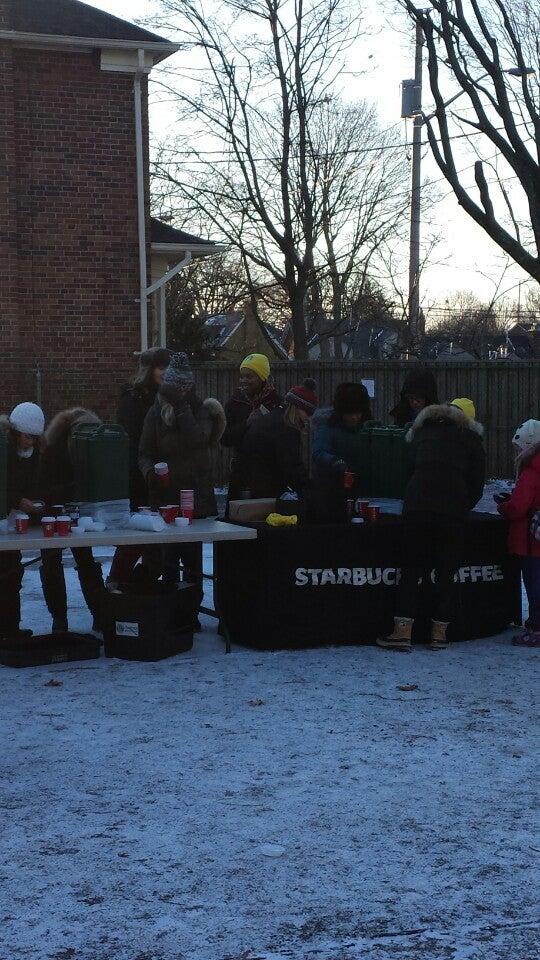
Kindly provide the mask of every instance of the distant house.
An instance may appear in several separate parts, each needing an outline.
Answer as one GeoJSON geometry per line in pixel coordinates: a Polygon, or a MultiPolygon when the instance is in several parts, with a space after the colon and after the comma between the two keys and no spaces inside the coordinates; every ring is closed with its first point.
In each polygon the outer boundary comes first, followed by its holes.
{"type": "MultiPolygon", "coordinates": [[[[399,329],[397,323],[394,327],[389,324],[375,323],[370,321],[358,324],[346,330],[337,337],[333,336],[329,338],[328,345],[331,359],[342,360],[370,360],[387,359],[395,356],[398,347],[399,337],[399,329]]],[[[318,337],[313,337],[309,345],[309,358],[313,360],[321,359],[321,345],[318,337]]]]}
{"type": "Polygon", "coordinates": [[[280,341],[280,331],[262,323],[255,318],[250,306],[246,304],[243,310],[210,317],[205,321],[205,328],[208,334],[208,342],[215,355],[216,359],[231,362],[239,362],[250,353],[263,353],[271,360],[288,360],[289,356],[286,349],[280,341]]]}

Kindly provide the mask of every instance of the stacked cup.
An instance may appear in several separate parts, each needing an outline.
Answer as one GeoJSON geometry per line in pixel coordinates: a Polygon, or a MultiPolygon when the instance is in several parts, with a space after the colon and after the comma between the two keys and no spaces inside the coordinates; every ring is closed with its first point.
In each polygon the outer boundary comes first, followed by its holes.
{"type": "Polygon", "coordinates": [[[188,519],[190,523],[193,521],[194,509],[194,490],[180,490],[180,504],[181,516],[188,519]]]}
{"type": "Polygon", "coordinates": [[[159,462],[154,465],[154,470],[159,479],[161,486],[166,487],[169,485],[169,468],[167,462],[159,462]]]}

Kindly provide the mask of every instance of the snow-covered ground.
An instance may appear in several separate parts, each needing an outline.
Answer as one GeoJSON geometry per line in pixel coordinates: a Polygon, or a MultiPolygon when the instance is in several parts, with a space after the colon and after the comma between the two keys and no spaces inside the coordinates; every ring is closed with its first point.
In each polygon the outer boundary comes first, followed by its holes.
{"type": "MultiPolygon", "coordinates": [[[[2,770],[0,801],[0,960],[388,960],[530,960],[537,955],[537,859],[539,853],[534,701],[538,653],[511,647],[508,636],[460,645],[438,655],[417,649],[410,657],[369,648],[330,648],[299,652],[259,653],[236,648],[226,657],[211,620],[205,619],[192,653],[152,665],[104,660],[16,671],[0,667],[2,770]]],[[[25,575],[25,624],[41,630],[47,625],[36,571],[25,575]]],[[[90,626],[72,569],[68,571],[75,629],[90,626]]]]}

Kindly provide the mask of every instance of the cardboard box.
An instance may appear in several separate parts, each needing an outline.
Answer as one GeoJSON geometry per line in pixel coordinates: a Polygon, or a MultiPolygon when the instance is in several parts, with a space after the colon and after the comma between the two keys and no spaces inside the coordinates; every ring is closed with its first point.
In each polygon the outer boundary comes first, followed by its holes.
{"type": "Polygon", "coordinates": [[[246,522],[265,521],[271,512],[275,512],[276,500],[271,498],[264,498],[262,499],[240,500],[229,501],[229,519],[240,524],[246,522]]]}

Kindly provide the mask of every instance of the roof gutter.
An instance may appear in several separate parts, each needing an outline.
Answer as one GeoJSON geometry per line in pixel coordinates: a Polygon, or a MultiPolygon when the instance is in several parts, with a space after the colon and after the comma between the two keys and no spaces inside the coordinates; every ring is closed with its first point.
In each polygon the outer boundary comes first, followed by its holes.
{"type": "Polygon", "coordinates": [[[168,243],[160,242],[162,243],[152,243],[151,248],[153,252],[158,254],[185,253],[189,252],[192,256],[220,254],[228,250],[225,246],[213,243],[178,243],[174,242],[168,243]]]}
{"type": "Polygon", "coordinates": [[[142,50],[162,55],[155,58],[156,62],[169,56],[181,49],[179,45],[166,41],[144,41],[80,37],[26,32],[10,30],[0,30],[0,40],[13,42],[18,45],[55,46],[100,48],[122,49],[129,50],[142,50]]]}

